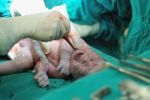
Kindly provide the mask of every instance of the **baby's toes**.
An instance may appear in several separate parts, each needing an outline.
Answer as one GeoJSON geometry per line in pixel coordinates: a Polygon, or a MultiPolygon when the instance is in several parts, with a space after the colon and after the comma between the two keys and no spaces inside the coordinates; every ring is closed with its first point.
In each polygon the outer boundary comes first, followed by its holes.
{"type": "Polygon", "coordinates": [[[48,80],[43,83],[43,87],[45,87],[49,85],[49,81],[48,80]]]}
{"type": "Polygon", "coordinates": [[[48,77],[47,76],[43,76],[42,79],[39,84],[41,87],[45,87],[49,84],[48,77]]]}
{"type": "Polygon", "coordinates": [[[48,86],[49,82],[48,77],[46,75],[44,78],[44,81],[48,86]]]}
{"type": "Polygon", "coordinates": [[[39,86],[43,87],[45,82],[45,80],[43,76],[42,78],[41,78],[38,80],[39,86]]]}
{"type": "Polygon", "coordinates": [[[42,73],[41,74],[40,72],[36,74],[34,78],[36,80],[38,80],[43,76],[42,73]]]}
{"type": "Polygon", "coordinates": [[[40,76],[39,74],[36,74],[34,78],[35,80],[39,80],[40,76]]]}

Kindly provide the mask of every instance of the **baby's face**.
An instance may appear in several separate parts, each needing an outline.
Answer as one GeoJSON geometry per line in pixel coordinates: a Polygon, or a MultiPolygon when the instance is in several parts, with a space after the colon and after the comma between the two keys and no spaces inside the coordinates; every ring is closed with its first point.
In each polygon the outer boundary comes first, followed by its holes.
{"type": "Polygon", "coordinates": [[[104,60],[98,56],[98,55],[93,52],[89,50],[90,51],[86,50],[77,50],[75,51],[74,51],[72,55],[70,68],[70,72],[73,76],[75,78],[79,78],[86,75],[97,71],[103,68],[104,68],[104,60]]]}

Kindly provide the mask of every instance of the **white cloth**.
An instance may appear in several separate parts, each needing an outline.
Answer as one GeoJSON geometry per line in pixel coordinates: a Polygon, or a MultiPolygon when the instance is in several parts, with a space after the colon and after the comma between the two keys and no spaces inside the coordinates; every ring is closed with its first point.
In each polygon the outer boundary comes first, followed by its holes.
{"type": "Polygon", "coordinates": [[[43,12],[48,10],[45,5],[44,1],[42,0],[13,0],[10,6],[10,12],[13,17],[17,15],[15,14],[26,15],[37,13],[43,12]]]}

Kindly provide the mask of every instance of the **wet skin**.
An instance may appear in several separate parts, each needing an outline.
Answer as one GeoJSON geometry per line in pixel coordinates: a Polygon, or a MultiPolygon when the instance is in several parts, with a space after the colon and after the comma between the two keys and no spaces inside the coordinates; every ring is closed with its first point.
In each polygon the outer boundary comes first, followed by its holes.
{"type": "Polygon", "coordinates": [[[34,45],[33,41],[30,39],[25,39],[20,41],[12,48],[13,49],[11,51],[15,52],[15,59],[22,59],[25,57],[27,61],[25,62],[31,62],[28,64],[28,68],[31,68],[34,66],[35,72],[35,79],[38,83],[40,86],[44,87],[48,85],[49,84],[48,79],[48,77],[63,78],[67,77],[67,76],[71,75],[76,79],[82,77],[86,75],[97,71],[104,68],[104,60],[97,55],[97,54],[90,50],[89,46],[82,40],[82,48],[74,50],[72,48],[68,43],[67,41],[63,39],[59,40],[55,40],[50,42],[42,42],[41,45],[42,50],[48,60],[48,71],[44,62],[40,60],[40,59],[36,53],[33,45],[34,45]],[[25,56],[20,56],[23,55],[25,56]]]}

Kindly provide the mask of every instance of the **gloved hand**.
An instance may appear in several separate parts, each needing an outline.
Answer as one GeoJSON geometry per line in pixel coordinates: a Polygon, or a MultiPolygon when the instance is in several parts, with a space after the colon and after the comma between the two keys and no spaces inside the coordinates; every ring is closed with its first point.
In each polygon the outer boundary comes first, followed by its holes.
{"type": "Polygon", "coordinates": [[[51,12],[47,12],[31,15],[26,16],[22,16],[11,18],[7,19],[9,18],[1,19],[0,22],[1,22],[0,29],[1,38],[0,39],[0,54],[6,54],[13,45],[19,40],[23,38],[27,38],[28,37],[36,40],[47,41],[58,39],[68,34],[70,30],[70,25],[68,20],[62,15],[58,12],[55,11],[51,12]]]}
{"type": "MultiPolygon", "coordinates": [[[[98,32],[99,32],[100,28],[100,24],[101,23],[97,22],[93,24],[89,25],[85,23],[86,24],[79,24],[75,23],[72,21],[70,21],[70,26],[71,28],[69,36],[72,40],[75,47],[76,48],[80,48],[80,50],[83,46],[84,48],[84,44],[81,38],[81,37],[92,36],[92,35],[94,36],[95,34],[95,37],[98,32]]],[[[62,5],[53,7],[51,10],[52,11],[57,11],[64,15],[68,20],[69,18],[69,16],[67,10],[66,4],[64,4],[62,5]]]]}
{"type": "Polygon", "coordinates": [[[70,29],[70,25],[68,20],[62,15],[58,12],[54,11],[52,12],[47,12],[36,14],[26,16],[16,17],[13,19],[12,18],[14,26],[15,27],[13,27],[16,32],[16,33],[20,34],[18,33],[24,33],[24,36],[27,36],[37,40],[48,41],[58,39],[68,34],[66,33],[69,33],[70,29]]]}

